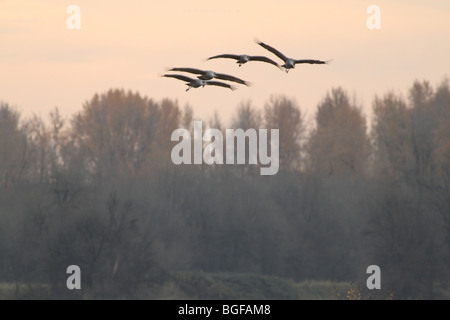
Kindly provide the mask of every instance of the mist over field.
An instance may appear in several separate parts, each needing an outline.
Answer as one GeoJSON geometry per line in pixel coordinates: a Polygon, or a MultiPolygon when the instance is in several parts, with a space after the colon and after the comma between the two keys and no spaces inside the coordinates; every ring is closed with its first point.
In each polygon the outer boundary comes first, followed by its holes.
{"type": "MultiPolygon", "coordinates": [[[[192,129],[193,109],[180,107],[172,100],[155,101],[134,92],[115,89],[93,96],[71,119],[63,119],[56,108],[45,120],[39,117],[22,118],[19,111],[4,102],[0,108],[1,196],[0,281],[8,283],[48,284],[53,292],[67,291],[65,267],[76,263],[82,271],[83,288],[94,297],[158,297],[158,292],[151,289],[171,279],[171,273],[183,271],[225,272],[276,276],[300,281],[313,280],[365,283],[367,266],[377,264],[383,272],[383,292],[394,293],[397,298],[438,298],[448,281],[450,201],[450,85],[446,80],[434,88],[426,81],[414,81],[406,98],[390,92],[377,96],[372,103],[374,116],[371,130],[367,130],[367,118],[343,88],[332,88],[317,107],[314,126],[305,124],[300,105],[284,96],[273,97],[260,112],[248,101],[235,108],[231,128],[280,128],[280,170],[275,176],[260,176],[259,165],[173,164],[169,156],[176,142],[170,141],[171,132],[178,128],[192,129]]],[[[226,127],[217,116],[208,126],[222,130],[226,127]]]]}

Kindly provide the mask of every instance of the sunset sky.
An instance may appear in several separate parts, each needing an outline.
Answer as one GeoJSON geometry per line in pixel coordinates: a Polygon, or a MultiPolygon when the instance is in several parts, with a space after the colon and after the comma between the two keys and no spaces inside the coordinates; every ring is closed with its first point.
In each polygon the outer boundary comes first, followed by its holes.
{"type": "Polygon", "coordinates": [[[234,1],[178,0],[156,1],[132,0],[125,1],[49,0],[0,0],[0,100],[13,105],[26,116],[35,113],[45,117],[56,105],[66,117],[82,109],[82,105],[96,93],[102,93],[111,88],[121,88],[134,91],[158,101],[166,97],[178,100],[180,107],[190,104],[196,117],[208,120],[216,110],[226,123],[241,101],[251,100],[255,107],[262,108],[271,95],[282,94],[295,99],[307,116],[313,116],[317,105],[332,87],[343,86],[368,115],[375,93],[380,95],[390,90],[404,94],[416,79],[429,80],[434,87],[450,74],[450,0],[415,1],[411,0],[346,0],[340,1],[258,0],[234,1]],[[254,83],[251,87],[239,86],[237,92],[215,86],[186,91],[183,81],[161,77],[169,67],[191,67],[231,74],[254,83]],[[223,53],[265,55],[279,62],[277,57],[256,44],[255,38],[271,45],[292,58],[334,59],[330,65],[299,65],[287,74],[268,64],[255,62],[239,67],[231,60],[225,59],[205,61],[207,57],[223,53]],[[81,8],[81,30],[68,30],[66,22],[70,15],[65,11],[70,4],[81,8]],[[369,30],[366,25],[369,15],[366,11],[369,5],[377,5],[381,10],[381,30],[369,30]]]}

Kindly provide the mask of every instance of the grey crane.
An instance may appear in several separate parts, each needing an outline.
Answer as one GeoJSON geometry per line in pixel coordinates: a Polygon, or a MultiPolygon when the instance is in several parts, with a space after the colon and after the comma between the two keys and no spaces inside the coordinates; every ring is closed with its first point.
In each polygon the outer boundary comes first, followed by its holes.
{"type": "Polygon", "coordinates": [[[169,77],[178,79],[186,82],[187,87],[186,91],[190,90],[192,88],[196,88],[203,87],[207,85],[219,86],[222,87],[231,89],[232,91],[236,90],[236,87],[223,82],[215,81],[208,81],[200,79],[194,79],[183,75],[175,74],[164,74],[163,77],[169,77]]]}
{"type": "Polygon", "coordinates": [[[175,71],[191,73],[195,74],[199,74],[198,79],[205,80],[211,80],[215,78],[217,79],[226,80],[246,85],[250,87],[251,83],[238,78],[233,76],[208,70],[203,70],[192,68],[171,68],[173,69],[169,69],[169,71],[175,71]]]}
{"type": "Polygon", "coordinates": [[[207,60],[222,58],[225,58],[237,60],[236,63],[240,66],[250,61],[259,61],[268,63],[280,68],[280,65],[274,61],[267,57],[263,56],[252,56],[244,54],[240,55],[232,54],[221,54],[219,55],[213,56],[208,58],[207,60]]]}
{"type": "Polygon", "coordinates": [[[262,42],[256,41],[258,44],[267,50],[271,52],[284,61],[284,64],[280,66],[285,68],[287,74],[289,70],[295,68],[296,63],[297,64],[305,64],[303,63],[312,64],[326,64],[330,62],[331,60],[326,61],[310,59],[294,59],[286,57],[286,56],[279,51],[272,47],[262,42]]]}

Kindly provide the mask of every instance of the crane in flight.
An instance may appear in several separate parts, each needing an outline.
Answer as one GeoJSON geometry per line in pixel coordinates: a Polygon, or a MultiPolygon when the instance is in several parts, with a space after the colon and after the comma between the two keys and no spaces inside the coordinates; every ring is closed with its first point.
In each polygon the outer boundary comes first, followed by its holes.
{"type": "Polygon", "coordinates": [[[217,79],[226,80],[249,86],[251,85],[251,83],[238,78],[233,76],[208,70],[203,70],[192,68],[173,68],[168,70],[169,71],[175,71],[191,73],[200,75],[196,78],[203,80],[211,80],[215,78],[217,79]]]}
{"type": "Polygon", "coordinates": [[[183,75],[177,74],[164,74],[163,77],[169,77],[184,81],[185,81],[188,88],[187,87],[186,92],[192,88],[206,87],[204,86],[208,85],[218,86],[231,89],[232,91],[236,90],[236,87],[223,82],[215,81],[208,81],[200,79],[194,79],[183,75]]]}
{"type": "Polygon", "coordinates": [[[263,56],[252,56],[244,54],[240,55],[232,54],[221,54],[219,55],[213,56],[208,58],[207,60],[222,58],[232,59],[237,60],[236,63],[240,66],[250,61],[256,61],[265,62],[273,65],[279,68],[280,68],[280,65],[274,61],[267,57],[263,56]]]}
{"type": "Polygon", "coordinates": [[[284,61],[284,64],[280,66],[285,68],[286,73],[288,73],[290,69],[294,69],[296,64],[326,64],[330,62],[332,60],[325,61],[321,60],[307,59],[295,59],[286,57],[285,55],[276,49],[262,42],[256,40],[257,44],[258,44],[267,50],[271,52],[284,61]]]}

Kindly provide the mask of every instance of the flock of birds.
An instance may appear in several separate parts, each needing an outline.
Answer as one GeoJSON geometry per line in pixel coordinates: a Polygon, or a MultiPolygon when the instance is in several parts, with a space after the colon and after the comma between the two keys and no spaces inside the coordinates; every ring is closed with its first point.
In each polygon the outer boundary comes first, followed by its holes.
{"type": "MultiPolygon", "coordinates": [[[[190,90],[192,88],[204,87],[208,85],[218,86],[230,89],[234,91],[237,87],[221,81],[215,81],[212,79],[217,79],[234,82],[248,86],[252,85],[251,83],[230,75],[207,70],[202,70],[194,68],[177,68],[168,69],[168,71],[182,72],[194,74],[198,74],[197,78],[193,78],[180,74],[164,74],[163,77],[174,78],[185,82],[188,87],[186,91],[190,90]]],[[[269,58],[264,56],[253,56],[244,54],[240,55],[232,54],[222,54],[210,57],[207,60],[217,59],[222,58],[235,60],[239,67],[250,61],[256,61],[265,62],[273,65],[280,69],[284,68],[287,74],[290,69],[294,69],[296,64],[328,64],[331,60],[326,61],[310,59],[294,59],[286,56],[276,49],[262,42],[256,41],[257,44],[275,55],[285,63],[281,65],[269,58]]]]}

